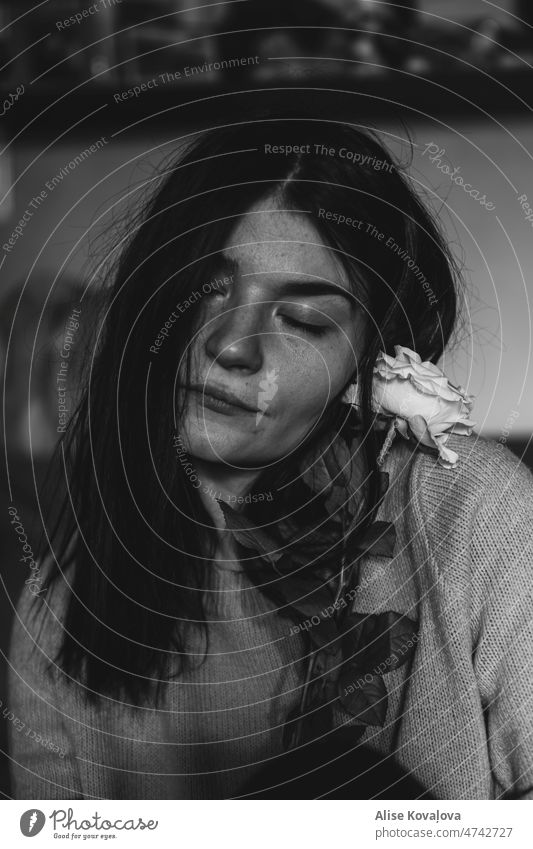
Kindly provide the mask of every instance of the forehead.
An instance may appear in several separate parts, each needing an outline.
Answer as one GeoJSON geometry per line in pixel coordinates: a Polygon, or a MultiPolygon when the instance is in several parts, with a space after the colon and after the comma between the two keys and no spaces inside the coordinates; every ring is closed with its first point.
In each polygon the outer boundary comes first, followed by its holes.
{"type": "Polygon", "coordinates": [[[348,289],[349,285],[346,273],[335,251],[325,244],[313,222],[311,213],[284,209],[281,203],[277,205],[273,200],[265,200],[254,205],[240,218],[232,232],[223,252],[224,256],[238,263],[240,274],[251,274],[265,272],[277,274],[296,274],[324,278],[348,289]]]}

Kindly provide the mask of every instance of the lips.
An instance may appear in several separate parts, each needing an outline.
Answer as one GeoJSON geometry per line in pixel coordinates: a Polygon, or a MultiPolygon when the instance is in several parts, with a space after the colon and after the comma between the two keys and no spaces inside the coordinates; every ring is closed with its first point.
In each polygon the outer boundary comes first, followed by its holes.
{"type": "Polygon", "coordinates": [[[204,402],[206,406],[210,406],[209,401],[214,401],[216,407],[216,402],[238,408],[244,411],[254,413],[258,413],[258,408],[246,402],[234,393],[227,389],[211,385],[193,384],[188,389],[196,392],[203,397],[204,402]]]}

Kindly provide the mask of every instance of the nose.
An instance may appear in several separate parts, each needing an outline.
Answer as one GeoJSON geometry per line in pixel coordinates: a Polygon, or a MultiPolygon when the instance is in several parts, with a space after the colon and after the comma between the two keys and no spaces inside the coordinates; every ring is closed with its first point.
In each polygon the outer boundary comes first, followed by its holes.
{"type": "Polygon", "coordinates": [[[263,363],[263,356],[261,326],[261,314],[259,305],[246,304],[231,308],[213,320],[209,327],[205,344],[208,356],[217,362],[223,368],[240,371],[247,374],[252,374],[261,370],[263,363]]]}

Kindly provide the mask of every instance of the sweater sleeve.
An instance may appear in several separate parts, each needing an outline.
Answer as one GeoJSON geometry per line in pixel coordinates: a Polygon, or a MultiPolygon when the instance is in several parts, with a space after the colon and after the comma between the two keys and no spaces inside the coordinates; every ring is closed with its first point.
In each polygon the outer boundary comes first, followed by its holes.
{"type": "Polygon", "coordinates": [[[68,732],[64,711],[68,711],[68,705],[57,669],[52,665],[51,672],[47,667],[52,658],[49,652],[55,642],[49,638],[52,626],[47,623],[55,621],[47,605],[45,596],[34,597],[25,585],[14,614],[8,659],[8,733],[10,768],[13,799],[74,799],[83,798],[75,754],[74,735],[68,732]],[[37,627],[44,613],[47,625],[40,635],[37,627]]]}
{"type": "Polygon", "coordinates": [[[513,798],[533,798],[533,477],[524,465],[506,449],[493,443],[487,446],[485,480],[480,489],[479,508],[472,526],[471,563],[471,594],[473,637],[473,664],[485,715],[490,762],[498,799],[509,794],[513,798]]]}

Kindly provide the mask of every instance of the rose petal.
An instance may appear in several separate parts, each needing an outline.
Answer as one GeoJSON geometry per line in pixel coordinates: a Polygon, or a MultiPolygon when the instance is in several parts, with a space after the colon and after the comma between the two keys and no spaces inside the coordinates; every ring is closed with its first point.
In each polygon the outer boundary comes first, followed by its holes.
{"type": "Polygon", "coordinates": [[[436,438],[436,442],[439,453],[439,462],[445,469],[454,469],[458,460],[458,454],[445,446],[444,442],[447,440],[447,434],[445,437],[441,436],[436,438]]]}
{"type": "Polygon", "coordinates": [[[426,420],[420,415],[409,417],[408,424],[409,428],[416,440],[429,447],[437,447],[434,439],[428,427],[426,420]]]}
{"type": "Polygon", "coordinates": [[[462,421],[453,423],[450,427],[449,431],[460,435],[471,436],[472,430],[475,426],[476,422],[468,420],[464,420],[462,421]]]}
{"type": "Polygon", "coordinates": [[[422,363],[420,355],[416,352],[408,348],[398,345],[394,347],[395,353],[397,359],[403,358],[402,357],[406,360],[414,362],[418,364],[422,363]]]}

